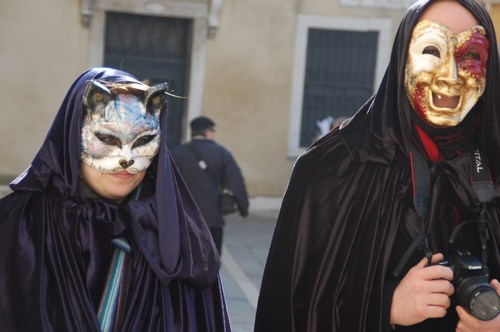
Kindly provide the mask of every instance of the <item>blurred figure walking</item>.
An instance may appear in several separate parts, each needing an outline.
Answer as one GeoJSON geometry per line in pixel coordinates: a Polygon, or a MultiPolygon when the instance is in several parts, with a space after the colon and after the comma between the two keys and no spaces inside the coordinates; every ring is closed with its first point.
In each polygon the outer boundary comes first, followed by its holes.
{"type": "Polygon", "coordinates": [[[172,152],[172,156],[203,216],[210,230],[216,246],[220,255],[222,247],[224,220],[220,205],[220,197],[223,192],[227,192],[233,195],[237,212],[243,217],[248,216],[249,201],[243,176],[239,167],[232,155],[226,148],[214,141],[215,135],[215,122],[208,117],[200,116],[190,121],[191,133],[191,142],[175,147],[172,152]]]}

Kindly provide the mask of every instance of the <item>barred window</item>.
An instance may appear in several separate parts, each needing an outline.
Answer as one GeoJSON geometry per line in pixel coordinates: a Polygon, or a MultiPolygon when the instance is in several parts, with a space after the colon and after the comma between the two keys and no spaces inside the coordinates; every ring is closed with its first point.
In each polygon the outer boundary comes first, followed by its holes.
{"type": "Polygon", "coordinates": [[[299,15],[297,29],[291,103],[290,108],[290,119],[288,153],[289,157],[296,157],[316,139],[319,129],[316,122],[328,117],[338,118],[352,116],[374,92],[375,87],[379,84],[388,62],[390,54],[392,20],[386,19],[367,19],[305,15],[299,15]]]}
{"type": "Polygon", "coordinates": [[[301,127],[300,147],[308,147],[317,134],[317,128],[316,121],[331,116],[335,119],[347,116],[352,116],[355,112],[371,95],[373,91],[378,32],[374,31],[361,32],[355,31],[316,29],[310,29],[308,33],[308,39],[301,127]]]}

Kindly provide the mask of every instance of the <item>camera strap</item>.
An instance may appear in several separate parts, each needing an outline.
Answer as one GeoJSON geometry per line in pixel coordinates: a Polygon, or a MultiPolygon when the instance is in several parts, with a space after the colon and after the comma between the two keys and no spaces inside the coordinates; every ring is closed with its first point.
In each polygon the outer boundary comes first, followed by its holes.
{"type": "Polygon", "coordinates": [[[485,205],[490,202],[493,197],[494,193],[494,186],[492,181],[491,176],[489,165],[487,159],[482,157],[481,151],[479,149],[475,149],[473,153],[473,157],[471,158],[472,166],[472,176],[471,180],[472,186],[479,200],[483,206],[483,210],[485,209],[485,205]]]}
{"type": "MultiPolygon", "coordinates": [[[[410,245],[394,270],[394,276],[397,278],[411,255],[420,243],[424,242],[424,251],[430,266],[432,262],[432,252],[430,249],[427,232],[430,200],[430,176],[427,161],[417,148],[413,146],[410,152],[410,159],[413,189],[413,200],[416,211],[422,223],[422,230],[419,236],[410,245]]],[[[461,223],[454,229],[449,239],[452,244],[457,234],[464,225],[473,222],[478,222],[482,252],[481,260],[485,265],[487,262],[487,241],[489,237],[486,226],[485,216],[486,204],[492,199],[494,192],[494,188],[487,159],[482,157],[480,149],[475,149],[471,157],[472,168],[471,181],[472,187],[478,198],[481,204],[481,212],[478,220],[473,220],[461,223]]]]}
{"type": "Polygon", "coordinates": [[[420,234],[410,245],[400,260],[394,271],[393,276],[398,277],[410,257],[420,243],[424,242],[424,251],[428,261],[428,265],[431,265],[432,259],[432,254],[429,243],[427,231],[430,200],[430,174],[426,159],[422,155],[419,150],[412,146],[412,150],[410,152],[410,160],[413,189],[413,202],[417,213],[422,224],[422,229],[420,234]]]}
{"type": "Polygon", "coordinates": [[[478,220],[470,220],[457,225],[453,231],[450,237],[449,243],[452,244],[459,231],[466,225],[472,223],[477,223],[481,242],[481,262],[485,265],[487,265],[487,242],[489,238],[488,230],[487,230],[485,217],[486,213],[486,206],[488,202],[490,202],[494,194],[494,187],[487,159],[482,157],[481,151],[478,149],[473,150],[473,156],[471,159],[472,164],[471,167],[472,171],[471,180],[472,187],[476,194],[481,204],[481,211],[478,220]]]}

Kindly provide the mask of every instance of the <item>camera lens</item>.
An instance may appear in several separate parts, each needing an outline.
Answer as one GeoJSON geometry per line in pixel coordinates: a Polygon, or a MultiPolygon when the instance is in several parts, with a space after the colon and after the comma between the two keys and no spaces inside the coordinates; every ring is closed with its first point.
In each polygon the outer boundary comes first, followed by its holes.
{"type": "Polygon", "coordinates": [[[499,298],[497,294],[490,291],[484,292],[478,292],[476,297],[471,300],[470,306],[472,314],[481,320],[490,320],[496,317],[499,313],[500,302],[499,298]]]}
{"type": "Polygon", "coordinates": [[[482,277],[472,277],[470,278],[465,278],[462,283],[458,286],[456,294],[459,304],[471,313],[477,318],[484,321],[493,319],[500,313],[500,298],[492,286],[488,283],[486,278],[482,277]]]}

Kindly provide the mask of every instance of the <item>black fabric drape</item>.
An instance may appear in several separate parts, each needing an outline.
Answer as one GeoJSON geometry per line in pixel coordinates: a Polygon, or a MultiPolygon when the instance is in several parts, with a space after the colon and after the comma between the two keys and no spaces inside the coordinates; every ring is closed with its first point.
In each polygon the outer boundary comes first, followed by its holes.
{"type": "MultiPolygon", "coordinates": [[[[418,234],[421,224],[413,205],[409,154],[413,138],[412,110],[403,86],[408,46],[413,28],[422,12],[431,1],[417,1],[404,17],[396,35],[389,65],[375,95],[367,101],[348,123],[328,134],[310,147],[296,162],[282,204],[265,269],[258,303],[255,331],[336,331],[389,331],[390,302],[395,285],[392,275],[395,263],[418,234]],[[397,236],[401,243],[394,247],[397,236]]],[[[461,4],[472,12],[486,30],[490,45],[485,92],[473,112],[480,113],[481,123],[474,138],[483,146],[490,162],[496,195],[488,205],[486,218],[491,235],[488,245],[491,275],[498,278],[500,274],[500,217],[499,213],[500,193],[500,125],[497,107],[500,103],[500,94],[494,94],[500,83],[497,46],[493,26],[485,10],[473,0],[460,0],[461,4]]],[[[469,176],[471,170],[470,153],[466,152],[439,163],[430,164],[432,199],[430,210],[429,232],[432,251],[450,254],[455,248],[448,245],[448,238],[455,224],[476,216],[480,212],[479,202],[471,187],[469,176]]],[[[424,258],[423,251],[418,250],[405,267],[404,274],[416,258],[424,258]]],[[[434,326],[424,331],[447,331],[434,326]]],[[[456,318],[450,317],[451,324],[456,324],[456,318]]]]}
{"type": "Polygon", "coordinates": [[[120,236],[127,237],[132,248],[129,264],[129,283],[124,308],[116,327],[116,331],[230,331],[229,323],[218,275],[219,260],[209,232],[196,206],[172,163],[166,144],[167,110],[163,110],[160,117],[161,143],[159,152],[144,181],[147,188],[139,199],[116,205],[99,198],[86,197],[80,193],[79,171],[81,148],[82,98],[86,80],[99,79],[111,82],[137,82],[135,78],[123,72],[106,68],[96,68],[83,73],[70,88],[40,149],[28,170],[10,185],[14,192],[0,200],[0,325],[2,331],[99,331],[96,312],[101,298],[113,252],[111,239],[120,236]]]}

